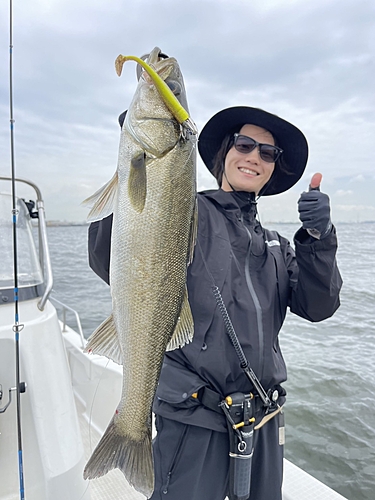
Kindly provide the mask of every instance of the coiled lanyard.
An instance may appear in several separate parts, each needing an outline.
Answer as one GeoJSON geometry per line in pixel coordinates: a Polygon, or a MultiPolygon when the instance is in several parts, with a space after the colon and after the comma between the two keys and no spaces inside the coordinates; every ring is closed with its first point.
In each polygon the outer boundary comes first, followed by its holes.
{"type": "Polygon", "coordinates": [[[252,369],[245,355],[236,333],[219,289],[216,284],[213,276],[209,268],[199,241],[197,238],[198,247],[204,264],[212,283],[211,290],[214,296],[224,322],[225,329],[234,348],[240,362],[240,366],[258,394],[264,405],[267,409],[271,409],[275,404],[270,398],[252,369]]]}

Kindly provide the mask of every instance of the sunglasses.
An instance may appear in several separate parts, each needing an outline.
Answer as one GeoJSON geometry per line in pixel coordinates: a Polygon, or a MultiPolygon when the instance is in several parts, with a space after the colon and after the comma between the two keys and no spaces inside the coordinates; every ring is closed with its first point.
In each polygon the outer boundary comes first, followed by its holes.
{"type": "Polygon", "coordinates": [[[234,146],[237,151],[244,154],[247,154],[251,152],[257,147],[259,148],[259,154],[262,160],[266,162],[273,163],[277,161],[282,154],[283,150],[275,146],[268,144],[262,144],[247,136],[236,133],[234,135],[234,146]]]}

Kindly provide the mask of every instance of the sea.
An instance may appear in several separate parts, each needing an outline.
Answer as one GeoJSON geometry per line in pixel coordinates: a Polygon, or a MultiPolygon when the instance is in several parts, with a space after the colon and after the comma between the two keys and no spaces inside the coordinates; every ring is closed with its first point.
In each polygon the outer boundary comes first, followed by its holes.
{"type": "MultiPolygon", "coordinates": [[[[286,425],[286,458],[348,499],[353,500],[375,500],[375,250],[375,223],[358,223],[341,223],[336,225],[339,243],[337,258],[344,282],[341,295],[341,306],[333,317],[319,323],[311,323],[289,313],[280,333],[281,348],[288,367],[288,380],[285,385],[288,395],[285,407],[286,425]]],[[[86,338],[111,313],[110,288],[90,270],[88,263],[87,250],[87,226],[58,226],[48,228],[48,234],[54,281],[53,296],[78,311],[86,338]]],[[[294,234],[299,226],[295,224],[269,224],[264,227],[276,230],[292,242],[294,234]]],[[[72,327],[76,327],[73,314],[67,321],[72,327]]]]}

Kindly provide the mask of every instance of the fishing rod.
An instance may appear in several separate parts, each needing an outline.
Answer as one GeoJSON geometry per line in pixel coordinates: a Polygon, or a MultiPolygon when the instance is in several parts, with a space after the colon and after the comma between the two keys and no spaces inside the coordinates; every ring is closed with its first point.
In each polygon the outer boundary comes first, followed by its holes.
{"type": "Polygon", "coordinates": [[[15,322],[13,328],[15,336],[15,350],[16,372],[16,402],[18,446],[19,487],[20,493],[20,499],[24,500],[24,485],[23,464],[22,441],[21,412],[20,395],[24,390],[20,381],[20,349],[19,334],[22,330],[24,325],[20,324],[19,320],[18,281],[18,263],[17,240],[17,214],[18,216],[15,182],[16,184],[15,165],[14,140],[14,122],[15,124],[13,109],[13,2],[10,0],[10,43],[9,74],[10,78],[9,83],[10,93],[10,128],[11,162],[12,199],[13,257],[14,281],[15,322]]]}

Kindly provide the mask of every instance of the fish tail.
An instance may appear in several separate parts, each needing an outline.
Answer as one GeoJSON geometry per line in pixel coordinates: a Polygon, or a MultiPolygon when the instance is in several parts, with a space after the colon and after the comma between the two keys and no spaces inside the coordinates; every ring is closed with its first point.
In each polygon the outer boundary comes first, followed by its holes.
{"type": "Polygon", "coordinates": [[[152,453],[151,440],[151,429],[148,430],[142,441],[134,441],[120,433],[113,418],[104,434],[86,465],[83,475],[84,479],[92,479],[100,477],[106,474],[111,470],[116,468],[120,469],[131,486],[148,498],[151,496],[154,488],[154,477],[152,453]]]}

